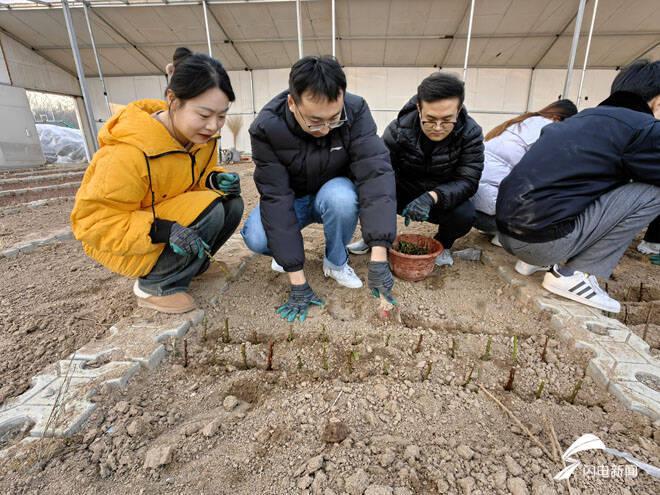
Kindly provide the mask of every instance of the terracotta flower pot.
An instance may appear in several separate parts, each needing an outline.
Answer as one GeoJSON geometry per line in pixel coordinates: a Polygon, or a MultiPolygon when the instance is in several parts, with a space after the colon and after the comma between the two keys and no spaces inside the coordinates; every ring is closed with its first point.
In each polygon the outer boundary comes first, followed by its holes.
{"type": "Polygon", "coordinates": [[[389,261],[393,272],[398,278],[409,281],[420,281],[426,278],[433,270],[436,257],[442,252],[444,248],[441,243],[432,238],[420,235],[412,234],[402,234],[397,236],[393,245],[389,250],[389,261]],[[428,254],[422,255],[414,255],[399,253],[396,249],[400,241],[411,243],[428,249],[428,254]]]}

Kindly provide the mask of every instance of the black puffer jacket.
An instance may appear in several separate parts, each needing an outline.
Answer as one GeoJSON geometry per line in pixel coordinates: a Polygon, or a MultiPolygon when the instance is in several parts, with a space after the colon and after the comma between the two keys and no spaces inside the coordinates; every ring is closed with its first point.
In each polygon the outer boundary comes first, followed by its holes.
{"type": "Polygon", "coordinates": [[[288,272],[301,270],[305,262],[302,237],[293,206],[294,198],[316,193],[324,183],[336,177],[345,176],[350,178],[358,187],[360,219],[364,239],[368,245],[389,247],[396,236],[396,200],[394,176],[387,149],[376,133],[376,126],[364,98],[349,93],[345,95],[346,123],[322,138],[316,138],[301,129],[287,105],[288,91],[284,91],[271,100],[261,111],[250,127],[253,160],[256,165],[254,177],[260,196],[261,217],[268,239],[268,245],[276,261],[288,272]]]}
{"type": "Polygon", "coordinates": [[[416,95],[400,111],[397,118],[387,128],[383,136],[386,145],[390,150],[392,165],[396,175],[397,193],[400,202],[408,202],[427,191],[435,191],[438,195],[438,206],[443,210],[451,210],[467,200],[476,193],[484,164],[484,149],[482,129],[468,114],[465,107],[460,111],[457,124],[451,134],[443,140],[436,143],[430,157],[425,157],[420,142],[422,135],[416,95]]]}
{"type": "Polygon", "coordinates": [[[563,238],[574,230],[577,217],[595,200],[609,191],[631,182],[647,183],[660,186],[660,120],[654,118],[649,106],[640,96],[626,92],[616,92],[596,107],[587,109],[566,120],[545,126],[539,138],[509,175],[501,182],[496,205],[496,216],[498,231],[524,242],[539,243],[563,238]]]}

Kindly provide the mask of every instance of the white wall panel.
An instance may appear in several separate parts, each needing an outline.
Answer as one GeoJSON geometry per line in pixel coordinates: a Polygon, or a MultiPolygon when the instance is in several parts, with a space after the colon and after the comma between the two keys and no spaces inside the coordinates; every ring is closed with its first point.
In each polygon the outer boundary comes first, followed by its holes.
{"type": "Polygon", "coordinates": [[[80,90],[77,79],[45,59],[36,53],[3,34],[0,34],[0,40],[13,85],[27,89],[72,95],[80,95],[80,90]]]}
{"type": "Polygon", "coordinates": [[[38,166],[45,163],[38,135],[25,90],[21,88],[0,85],[0,113],[3,117],[0,121],[0,169],[7,168],[16,168],[38,166]]]}

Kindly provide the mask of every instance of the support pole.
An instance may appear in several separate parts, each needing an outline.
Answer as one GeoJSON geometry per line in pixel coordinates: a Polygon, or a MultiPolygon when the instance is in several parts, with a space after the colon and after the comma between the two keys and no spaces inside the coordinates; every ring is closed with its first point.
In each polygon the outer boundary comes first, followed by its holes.
{"type": "Polygon", "coordinates": [[[573,75],[574,65],[580,34],[581,27],[586,3],[586,0],[580,0],[577,16],[575,21],[575,25],[567,71],[566,78],[562,98],[568,98],[573,75]]]}
{"type": "Polygon", "coordinates": [[[257,113],[256,108],[256,101],[254,85],[253,74],[253,70],[251,69],[249,70],[250,80],[251,96],[253,117],[255,117],[257,113]]]}
{"type": "Polygon", "coordinates": [[[108,112],[109,117],[112,116],[112,109],[110,104],[109,97],[102,70],[99,56],[97,50],[94,36],[89,16],[88,7],[86,0],[83,4],[83,8],[92,48],[96,63],[99,77],[102,87],[104,97],[109,114],[108,112]]]}
{"type": "Polygon", "coordinates": [[[303,58],[303,44],[302,35],[301,12],[301,7],[300,0],[296,0],[296,8],[297,30],[297,36],[298,46],[299,58],[303,58]]]}
{"type": "Polygon", "coordinates": [[[88,90],[84,73],[84,69],[79,50],[75,30],[70,12],[68,0],[62,0],[62,7],[71,47],[73,54],[80,86],[87,120],[93,138],[92,143],[92,149],[89,149],[86,143],[86,152],[90,161],[93,153],[97,150],[97,133],[96,126],[91,105],[91,101],[88,90]]]}
{"type": "Polygon", "coordinates": [[[577,108],[579,109],[581,105],[581,98],[588,60],[593,33],[598,6],[599,0],[595,0],[590,27],[587,44],[585,52],[584,61],[581,76],[578,92],[576,103],[577,108]]]}
{"type": "Polygon", "coordinates": [[[471,4],[470,11],[468,27],[468,33],[466,43],[466,48],[463,73],[463,79],[465,83],[466,81],[468,64],[468,60],[471,40],[473,22],[474,16],[475,4],[475,0],[471,0],[471,4]]]}
{"type": "Polygon", "coordinates": [[[211,58],[213,56],[212,49],[211,39],[208,20],[208,15],[207,8],[208,10],[207,0],[202,0],[204,18],[206,37],[207,37],[208,53],[211,58]]]}
{"type": "Polygon", "coordinates": [[[331,0],[332,17],[332,56],[336,58],[336,0],[331,0]]]}

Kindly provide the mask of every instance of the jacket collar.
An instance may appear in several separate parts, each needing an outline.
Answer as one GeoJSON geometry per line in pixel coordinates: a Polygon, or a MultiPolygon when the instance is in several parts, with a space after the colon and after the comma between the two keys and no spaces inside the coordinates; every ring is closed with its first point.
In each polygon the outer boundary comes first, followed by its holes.
{"type": "Polygon", "coordinates": [[[653,116],[651,109],[645,100],[638,95],[634,93],[623,91],[618,91],[613,93],[605,100],[597,106],[610,106],[623,108],[627,108],[631,110],[649,114],[653,116]]]}

